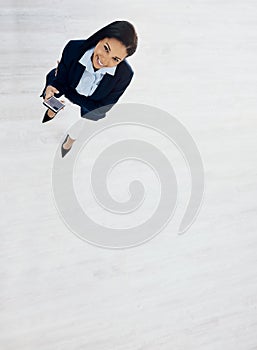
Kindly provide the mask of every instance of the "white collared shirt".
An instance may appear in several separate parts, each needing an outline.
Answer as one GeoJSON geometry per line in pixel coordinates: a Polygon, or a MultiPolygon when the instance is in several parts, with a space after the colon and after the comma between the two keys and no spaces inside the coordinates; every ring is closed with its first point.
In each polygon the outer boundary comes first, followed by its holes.
{"type": "Polygon", "coordinates": [[[88,50],[87,50],[85,54],[83,55],[79,61],[79,63],[80,63],[86,67],[86,68],[76,88],[76,90],[79,94],[87,96],[91,96],[99,84],[101,80],[106,73],[113,75],[115,74],[116,66],[112,67],[105,67],[101,68],[96,71],[94,71],[93,65],[91,59],[91,57],[94,51],[94,47],[88,50]]]}

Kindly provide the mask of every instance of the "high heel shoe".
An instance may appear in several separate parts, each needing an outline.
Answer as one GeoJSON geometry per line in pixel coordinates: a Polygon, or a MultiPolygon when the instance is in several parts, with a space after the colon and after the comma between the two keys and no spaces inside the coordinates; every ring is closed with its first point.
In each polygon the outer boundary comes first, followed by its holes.
{"type": "Polygon", "coordinates": [[[72,146],[68,149],[64,149],[63,146],[65,142],[66,144],[67,138],[68,140],[69,135],[67,135],[63,143],[62,142],[61,150],[62,158],[71,150],[72,146]]]}
{"type": "Polygon", "coordinates": [[[42,122],[43,123],[47,122],[55,118],[56,115],[55,113],[55,116],[51,117],[48,116],[48,110],[47,110],[44,115],[42,122]]]}

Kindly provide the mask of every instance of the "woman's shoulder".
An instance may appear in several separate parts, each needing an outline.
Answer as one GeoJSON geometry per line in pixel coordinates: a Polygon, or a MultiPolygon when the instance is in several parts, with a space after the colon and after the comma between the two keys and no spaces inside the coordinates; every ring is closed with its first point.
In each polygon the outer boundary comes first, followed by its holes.
{"type": "Polygon", "coordinates": [[[73,49],[85,49],[87,42],[87,40],[83,39],[72,39],[71,41],[70,39],[66,45],[66,47],[72,50],[73,49]]]}
{"type": "Polygon", "coordinates": [[[72,39],[67,42],[63,50],[64,56],[70,59],[76,59],[74,60],[81,58],[82,55],[88,50],[90,45],[89,44],[86,39],[72,39]]]}
{"type": "Polygon", "coordinates": [[[123,75],[126,75],[130,77],[131,76],[133,76],[134,72],[131,66],[128,62],[127,59],[124,60],[118,64],[116,72],[123,75]]]}

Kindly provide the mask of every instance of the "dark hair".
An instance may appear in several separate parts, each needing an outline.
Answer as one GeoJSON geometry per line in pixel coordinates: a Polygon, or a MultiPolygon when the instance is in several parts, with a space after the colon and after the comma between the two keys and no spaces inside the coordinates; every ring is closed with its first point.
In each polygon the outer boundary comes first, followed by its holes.
{"type": "Polygon", "coordinates": [[[106,37],[109,38],[114,38],[120,41],[126,48],[127,52],[127,56],[131,56],[136,50],[138,42],[138,39],[137,34],[133,25],[127,21],[114,21],[99,30],[87,39],[90,43],[91,41],[91,46],[95,46],[99,41],[106,37]]]}

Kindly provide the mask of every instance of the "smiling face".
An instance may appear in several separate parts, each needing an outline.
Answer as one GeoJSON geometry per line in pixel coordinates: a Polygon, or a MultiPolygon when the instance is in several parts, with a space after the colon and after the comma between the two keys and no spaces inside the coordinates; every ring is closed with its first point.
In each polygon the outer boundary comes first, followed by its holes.
{"type": "Polygon", "coordinates": [[[113,38],[105,38],[101,40],[100,40],[96,46],[93,53],[92,60],[93,65],[95,69],[99,69],[105,67],[110,67],[117,66],[120,62],[124,60],[127,55],[126,47],[119,41],[117,39],[113,38]]]}

